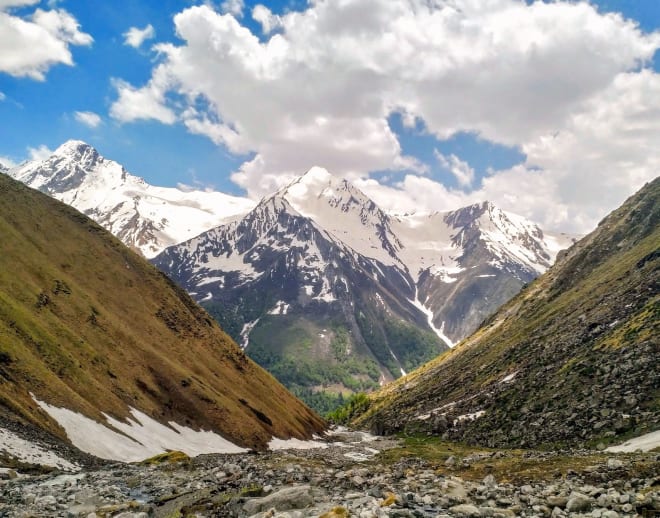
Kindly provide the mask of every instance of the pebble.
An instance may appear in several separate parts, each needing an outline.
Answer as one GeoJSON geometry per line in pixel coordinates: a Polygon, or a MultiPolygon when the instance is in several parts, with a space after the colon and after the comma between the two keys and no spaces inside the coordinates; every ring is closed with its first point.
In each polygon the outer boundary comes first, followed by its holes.
{"type": "MultiPolygon", "coordinates": [[[[646,479],[625,479],[625,472],[635,460],[625,457],[608,459],[582,472],[573,471],[568,477],[559,474],[551,482],[514,484],[500,481],[491,474],[473,482],[449,474],[454,466],[473,465],[480,457],[476,454],[464,459],[451,456],[451,461],[432,466],[420,458],[406,457],[386,465],[374,459],[374,452],[396,446],[396,439],[377,439],[366,443],[329,444],[329,448],[229,455],[204,455],[185,463],[151,466],[136,464],[115,464],[99,467],[73,475],[56,473],[34,476],[23,474],[9,480],[0,480],[0,516],[47,516],[70,518],[140,518],[169,516],[283,518],[341,518],[345,516],[366,518],[495,517],[569,517],[616,518],[628,516],[660,514],[657,473],[646,479]]],[[[499,452],[491,458],[502,458],[507,453],[499,452]]],[[[529,453],[541,458],[549,453],[529,453]]]]}

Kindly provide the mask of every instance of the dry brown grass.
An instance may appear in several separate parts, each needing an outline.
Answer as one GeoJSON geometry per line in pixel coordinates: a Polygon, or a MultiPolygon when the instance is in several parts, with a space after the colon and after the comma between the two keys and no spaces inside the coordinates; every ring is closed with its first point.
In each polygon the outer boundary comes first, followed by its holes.
{"type": "Polygon", "coordinates": [[[195,428],[213,429],[241,445],[262,448],[272,435],[306,437],[324,426],[320,418],[288,393],[275,379],[251,361],[203,310],[161,273],[89,219],[70,208],[0,174],[0,356],[0,402],[20,416],[63,436],[63,432],[40,410],[29,395],[101,420],[101,411],[122,419],[128,416],[130,405],[163,422],[170,420],[195,428]]]}

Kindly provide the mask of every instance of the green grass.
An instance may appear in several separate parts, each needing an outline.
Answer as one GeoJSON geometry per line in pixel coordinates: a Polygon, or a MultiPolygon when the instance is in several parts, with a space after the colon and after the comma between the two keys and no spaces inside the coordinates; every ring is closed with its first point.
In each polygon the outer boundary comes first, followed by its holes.
{"type": "MultiPolygon", "coordinates": [[[[538,414],[545,409],[555,411],[575,405],[587,385],[596,393],[604,377],[598,368],[601,361],[616,367],[621,356],[641,346],[650,347],[660,335],[660,296],[656,293],[659,280],[658,253],[660,242],[660,181],[656,180],[641,196],[634,197],[601,224],[594,234],[586,238],[552,269],[531,284],[516,297],[506,304],[475,333],[455,348],[374,394],[369,409],[355,420],[356,426],[365,425],[391,411],[410,418],[418,411],[416,404],[426,400],[437,407],[482,393],[488,393],[504,376],[518,370],[522,372],[517,381],[498,393],[497,399],[484,398],[491,419],[484,422],[498,430],[521,418],[520,409],[525,405],[538,414]]],[[[658,391],[644,390],[640,404],[643,409],[657,416],[660,401],[658,391]]],[[[478,432],[483,425],[480,419],[469,426],[478,432]]],[[[635,430],[619,430],[618,437],[635,430]]]]}
{"type": "MultiPolygon", "coordinates": [[[[499,450],[476,447],[454,442],[448,442],[436,437],[418,436],[402,436],[403,444],[399,447],[381,452],[375,462],[380,463],[393,464],[405,458],[420,459],[428,463],[430,467],[440,474],[457,476],[466,480],[479,481],[491,473],[499,483],[512,483],[519,484],[546,483],[558,478],[566,477],[569,472],[585,472],[592,466],[606,463],[608,458],[613,456],[609,453],[578,454],[535,452],[528,450],[499,450]],[[449,466],[445,463],[451,456],[456,462],[449,466]],[[469,462],[463,463],[466,458],[469,462]]],[[[645,477],[657,475],[657,466],[652,457],[648,455],[637,459],[631,465],[630,477],[645,477]]],[[[620,455],[625,458],[631,455],[620,455]]]]}

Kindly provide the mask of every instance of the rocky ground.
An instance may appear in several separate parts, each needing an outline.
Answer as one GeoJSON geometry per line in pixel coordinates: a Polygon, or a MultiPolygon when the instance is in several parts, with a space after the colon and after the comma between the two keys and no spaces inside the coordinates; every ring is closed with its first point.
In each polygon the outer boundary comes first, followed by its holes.
{"type": "Polygon", "coordinates": [[[207,455],[191,459],[175,452],[140,464],[111,464],[95,467],[76,473],[22,474],[6,469],[0,470],[0,517],[116,517],[127,518],[205,516],[308,517],[331,517],[542,516],[584,516],[610,518],[620,516],[660,516],[660,453],[617,454],[589,452],[549,452],[480,450],[428,438],[391,439],[375,438],[352,432],[343,432],[334,437],[337,441],[324,448],[230,455],[207,455]]]}

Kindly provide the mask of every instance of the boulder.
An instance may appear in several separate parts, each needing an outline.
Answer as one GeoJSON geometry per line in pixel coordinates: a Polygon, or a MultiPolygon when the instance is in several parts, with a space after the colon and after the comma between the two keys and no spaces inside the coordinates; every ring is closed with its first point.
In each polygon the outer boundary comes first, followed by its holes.
{"type": "Polygon", "coordinates": [[[311,489],[309,485],[288,487],[261,498],[254,498],[249,500],[244,504],[243,508],[247,515],[250,516],[265,510],[273,508],[277,511],[284,511],[294,509],[302,509],[313,504],[314,501],[311,489]]]}

